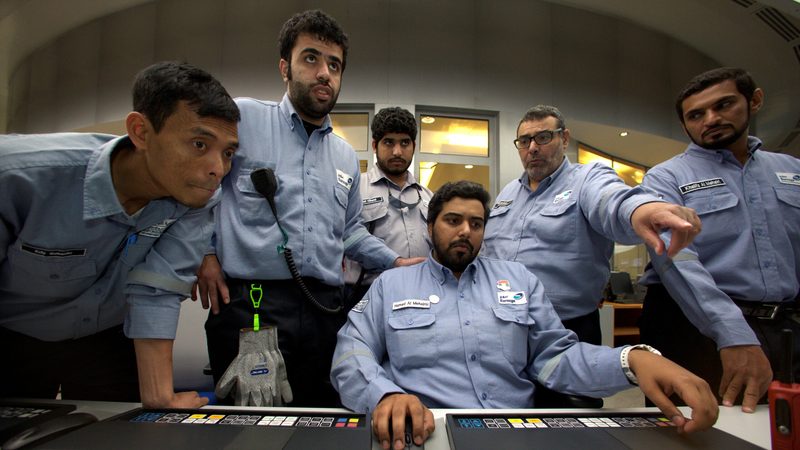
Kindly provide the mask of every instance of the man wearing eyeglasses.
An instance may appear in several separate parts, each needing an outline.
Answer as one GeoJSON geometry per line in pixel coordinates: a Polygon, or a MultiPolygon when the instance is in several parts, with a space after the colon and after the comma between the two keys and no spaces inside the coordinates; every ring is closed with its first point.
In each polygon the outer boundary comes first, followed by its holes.
{"type": "MultiPolygon", "coordinates": [[[[360,191],[362,202],[361,218],[369,231],[402,257],[427,257],[431,247],[427,231],[427,218],[428,204],[433,194],[430,190],[417,182],[413,174],[408,171],[414,155],[417,130],[416,119],[409,111],[399,107],[382,108],[375,116],[372,122],[372,147],[376,157],[376,166],[370,169],[361,180],[360,191]]],[[[348,309],[362,298],[379,272],[368,272],[356,262],[346,258],[345,277],[347,288],[348,309]]]]}
{"type": "Polygon", "coordinates": [[[571,137],[560,111],[552,106],[539,105],[527,111],[518,126],[515,144],[525,171],[519,178],[510,182],[497,197],[487,224],[484,251],[486,256],[521,262],[542,281],[547,295],[566,328],[573,330],[582,342],[601,344],[598,305],[610,273],[609,262],[615,241],[625,244],[637,244],[643,240],[659,254],[666,252],[670,257],[690,243],[700,229],[699,219],[692,209],[662,202],[639,187],[633,188],[626,185],[611,168],[598,164],[573,164],[563,155],[571,137]],[[672,231],[672,238],[668,250],[657,234],[666,227],[672,231]]]}

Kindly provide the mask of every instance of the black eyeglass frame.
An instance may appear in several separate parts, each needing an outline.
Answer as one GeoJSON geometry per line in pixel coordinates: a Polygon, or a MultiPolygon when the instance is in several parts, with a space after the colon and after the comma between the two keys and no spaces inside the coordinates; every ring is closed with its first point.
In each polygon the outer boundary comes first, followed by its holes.
{"type": "Polygon", "coordinates": [[[539,145],[545,145],[551,143],[556,133],[563,133],[564,127],[552,130],[542,130],[532,135],[524,135],[514,139],[513,143],[518,150],[524,150],[530,148],[530,142],[532,141],[539,145]],[[527,140],[526,145],[521,146],[522,139],[527,140]]]}

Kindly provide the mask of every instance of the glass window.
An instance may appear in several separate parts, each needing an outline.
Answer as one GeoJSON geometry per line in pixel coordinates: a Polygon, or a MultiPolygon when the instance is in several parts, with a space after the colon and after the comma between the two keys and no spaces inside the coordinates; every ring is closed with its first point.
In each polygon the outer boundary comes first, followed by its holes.
{"type": "Polygon", "coordinates": [[[489,120],[451,117],[429,114],[422,114],[420,120],[420,139],[419,152],[424,153],[487,157],[489,156],[489,120]]]}
{"type": "Polygon", "coordinates": [[[334,133],[342,138],[346,141],[358,152],[368,151],[370,148],[369,123],[369,113],[365,112],[334,112],[330,114],[334,133]]]}
{"type": "Polygon", "coordinates": [[[486,165],[445,163],[446,162],[421,161],[419,164],[419,183],[435,192],[440,187],[448,181],[467,180],[478,183],[486,187],[490,185],[490,166],[486,165]]]}

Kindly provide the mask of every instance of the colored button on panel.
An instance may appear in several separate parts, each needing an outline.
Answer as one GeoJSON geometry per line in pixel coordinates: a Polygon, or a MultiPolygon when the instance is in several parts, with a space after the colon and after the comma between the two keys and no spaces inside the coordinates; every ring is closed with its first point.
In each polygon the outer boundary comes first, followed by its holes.
{"type": "Polygon", "coordinates": [[[356,428],[358,427],[358,423],[353,423],[351,422],[347,424],[347,427],[352,428],[356,428]]]}
{"type": "Polygon", "coordinates": [[[339,422],[335,424],[335,427],[338,428],[345,427],[346,425],[347,424],[343,422],[339,422]]]}

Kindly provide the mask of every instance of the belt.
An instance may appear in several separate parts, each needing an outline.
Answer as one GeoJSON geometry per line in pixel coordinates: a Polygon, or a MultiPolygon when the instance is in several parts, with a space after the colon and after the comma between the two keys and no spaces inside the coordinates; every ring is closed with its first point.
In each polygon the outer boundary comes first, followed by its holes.
{"type": "Polygon", "coordinates": [[[800,305],[798,300],[782,302],[765,302],[741,300],[733,299],[733,302],[741,309],[743,316],[767,320],[772,320],[787,313],[800,312],[800,305]]]}

